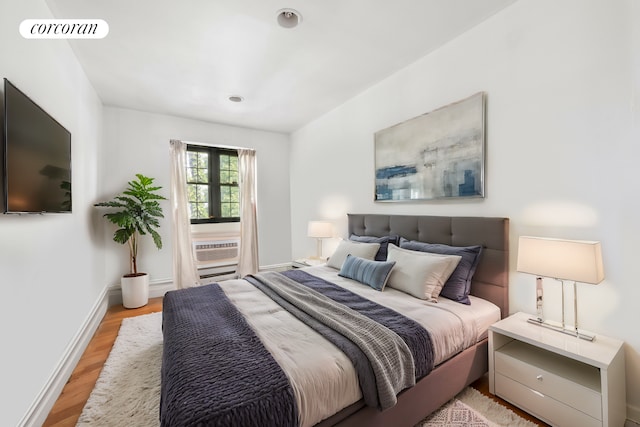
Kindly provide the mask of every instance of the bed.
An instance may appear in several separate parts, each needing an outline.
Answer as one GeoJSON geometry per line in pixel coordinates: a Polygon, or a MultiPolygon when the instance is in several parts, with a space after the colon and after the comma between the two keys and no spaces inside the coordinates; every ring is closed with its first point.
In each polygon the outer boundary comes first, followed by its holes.
{"type": "MultiPolygon", "coordinates": [[[[378,292],[336,274],[331,267],[321,266],[287,274],[320,283],[334,282],[356,296],[383,298],[377,303],[398,311],[406,309],[411,322],[429,324],[450,322],[433,316],[459,320],[461,327],[473,324],[472,333],[459,339],[466,344],[453,344],[445,337],[443,344],[434,344],[433,358],[427,374],[399,393],[391,404],[367,406],[367,392],[354,391],[353,378],[361,379],[360,373],[337,348],[334,341],[308,331],[308,323],[301,322],[265,295],[275,290],[258,289],[254,278],[226,282],[215,289],[206,286],[168,293],[163,304],[163,329],[166,344],[163,357],[160,419],[163,425],[212,425],[215,418],[215,425],[279,425],[354,426],[413,426],[486,372],[488,367],[486,330],[491,322],[508,315],[508,218],[448,217],[369,214],[348,214],[348,234],[362,237],[399,236],[407,240],[463,247],[480,244],[482,251],[471,285],[471,305],[465,305],[442,298],[436,303],[427,303],[392,289],[378,292]],[[429,305],[435,308],[424,320],[413,315],[412,306],[429,305]],[[491,317],[465,319],[472,310],[481,311],[482,307],[495,311],[491,317]],[[233,415],[223,414],[208,419],[222,400],[226,409],[241,412],[233,415]],[[269,370],[283,365],[280,375],[263,374],[269,370]],[[233,330],[219,322],[228,322],[233,318],[233,330]],[[314,363],[325,368],[317,372],[311,367],[314,363]],[[230,383],[236,388],[232,393],[225,390],[230,383]],[[303,390],[301,384],[311,385],[311,391],[303,390]],[[247,347],[246,341],[251,341],[259,347],[247,347]],[[248,340],[235,339],[245,335],[252,335],[248,340]],[[452,346],[448,353],[439,348],[452,346]],[[225,346],[237,348],[234,353],[225,346]],[[294,404],[283,404],[288,398],[294,404]]],[[[438,331],[430,330],[429,339],[439,343],[438,331]]]]}

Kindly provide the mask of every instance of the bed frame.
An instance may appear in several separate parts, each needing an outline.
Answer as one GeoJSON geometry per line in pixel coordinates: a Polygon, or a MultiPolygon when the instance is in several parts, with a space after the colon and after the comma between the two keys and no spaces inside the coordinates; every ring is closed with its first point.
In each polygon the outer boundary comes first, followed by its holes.
{"type": "MultiPolygon", "coordinates": [[[[348,214],[348,233],[363,236],[375,236],[398,235],[410,240],[459,246],[482,245],[484,249],[472,283],[471,294],[490,301],[500,307],[502,318],[508,316],[509,218],[421,216],[369,214],[348,214]]],[[[361,400],[319,423],[317,427],[339,426],[352,427],[414,426],[488,371],[488,341],[484,340],[436,367],[431,373],[419,381],[415,386],[400,393],[397,404],[393,407],[382,412],[364,405],[361,400]]]]}

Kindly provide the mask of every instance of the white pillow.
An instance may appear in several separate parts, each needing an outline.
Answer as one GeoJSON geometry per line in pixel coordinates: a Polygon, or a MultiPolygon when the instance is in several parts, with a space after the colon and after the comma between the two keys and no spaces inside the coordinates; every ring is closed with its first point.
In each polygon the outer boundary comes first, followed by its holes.
{"type": "Polygon", "coordinates": [[[395,261],[396,263],[387,283],[388,286],[409,294],[415,297],[432,302],[436,302],[444,284],[455,269],[462,257],[455,255],[445,255],[407,250],[389,243],[387,261],[395,261]]]}
{"type": "Polygon", "coordinates": [[[373,260],[380,247],[380,243],[363,243],[346,240],[342,240],[339,245],[329,259],[327,265],[336,269],[341,269],[344,262],[349,254],[361,258],[369,260],[373,260]]]}

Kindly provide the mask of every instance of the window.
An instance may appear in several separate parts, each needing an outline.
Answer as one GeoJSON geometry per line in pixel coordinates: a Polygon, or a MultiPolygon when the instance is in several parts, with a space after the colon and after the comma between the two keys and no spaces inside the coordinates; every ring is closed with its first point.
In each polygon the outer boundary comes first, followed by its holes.
{"type": "Polygon", "coordinates": [[[238,173],[238,159],[236,151],[222,148],[188,145],[186,170],[188,198],[191,224],[203,223],[236,222],[240,220],[238,173]]]}

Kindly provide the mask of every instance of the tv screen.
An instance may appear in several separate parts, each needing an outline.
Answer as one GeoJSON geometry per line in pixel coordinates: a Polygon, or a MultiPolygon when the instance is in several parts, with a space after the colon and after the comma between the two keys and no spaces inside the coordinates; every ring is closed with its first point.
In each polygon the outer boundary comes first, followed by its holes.
{"type": "Polygon", "coordinates": [[[61,125],[8,80],[4,78],[4,148],[3,152],[4,204],[5,213],[28,213],[71,212],[71,134],[61,125]]]}

